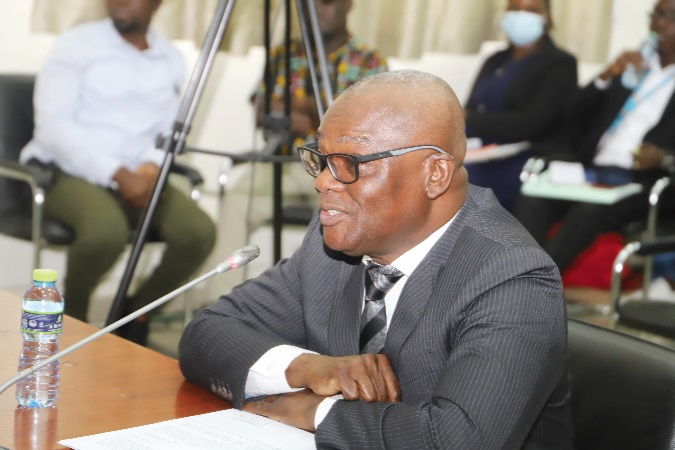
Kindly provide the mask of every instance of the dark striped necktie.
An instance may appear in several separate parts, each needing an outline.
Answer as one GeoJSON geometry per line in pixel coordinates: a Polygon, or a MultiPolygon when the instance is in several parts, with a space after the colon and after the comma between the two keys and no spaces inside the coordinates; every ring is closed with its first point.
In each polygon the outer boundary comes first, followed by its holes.
{"type": "Polygon", "coordinates": [[[392,266],[382,266],[369,260],[367,264],[365,280],[365,303],[361,318],[360,353],[378,353],[384,346],[387,328],[386,323],[385,295],[404,274],[392,266]]]}

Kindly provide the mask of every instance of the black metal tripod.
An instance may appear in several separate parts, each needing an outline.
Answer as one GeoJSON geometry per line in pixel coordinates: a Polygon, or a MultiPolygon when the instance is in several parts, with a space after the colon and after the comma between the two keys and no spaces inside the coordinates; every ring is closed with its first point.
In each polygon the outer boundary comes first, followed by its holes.
{"type": "MultiPolygon", "coordinates": [[[[188,86],[184,95],[170,136],[162,139],[165,156],[148,203],[144,210],[132,244],[132,249],[126,267],[106,321],[107,326],[123,317],[127,292],[143,247],[146,241],[151,220],[156,210],[163,189],[167,182],[170,169],[176,156],[184,151],[188,133],[219,47],[230,19],[235,0],[220,0],[218,4],[188,86]]],[[[290,0],[285,0],[286,26],[285,34],[286,80],[285,105],[284,116],[280,118],[270,116],[271,96],[274,83],[269,63],[271,45],[270,22],[271,0],[265,0],[265,27],[264,36],[266,51],[265,82],[265,96],[263,126],[268,143],[266,147],[273,157],[269,160],[274,164],[273,195],[274,261],[279,261],[281,252],[282,199],[281,164],[273,156],[290,154],[291,141],[290,124],[291,107],[290,86],[290,68],[291,4],[290,0]]],[[[329,105],[333,96],[314,0],[300,0],[296,0],[298,16],[309,64],[309,70],[315,95],[319,117],[323,117],[324,109],[321,92],[329,105]],[[318,59],[322,76],[321,87],[316,73],[314,57],[315,53],[318,59]],[[309,29],[303,11],[307,11],[313,39],[309,38],[309,29]]],[[[257,162],[262,160],[256,156],[257,162]]]]}

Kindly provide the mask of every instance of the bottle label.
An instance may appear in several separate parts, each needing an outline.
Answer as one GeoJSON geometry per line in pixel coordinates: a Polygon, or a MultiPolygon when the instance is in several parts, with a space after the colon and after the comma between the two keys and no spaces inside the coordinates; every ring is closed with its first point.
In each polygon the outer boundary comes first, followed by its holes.
{"type": "Polygon", "coordinates": [[[22,314],[22,318],[21,331],[24,332],[36,334],[56,334],[61,333],[62,329],[63,313],[59,312],[58,313],[32,312],[24,310],[22,314]]]}

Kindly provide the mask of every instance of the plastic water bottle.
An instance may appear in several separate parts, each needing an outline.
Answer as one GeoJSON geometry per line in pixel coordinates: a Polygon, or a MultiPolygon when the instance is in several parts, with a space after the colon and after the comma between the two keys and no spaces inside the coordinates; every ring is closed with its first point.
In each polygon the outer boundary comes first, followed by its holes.
{"type": "MultiPolygon", "coordinates": [[[[55,270],[45,269],[35,269],[33,273],[33,284],[24,295],[22,306],[21,330],[23,337],[23,346],[19,361],[18,370],[22,371],[51,356],[58,351],[58,344],[62,329],[63,312],[64,304],[62,295],[56,286],[57,274],[55,270]]],[[[55,361],[20,381],[16,384],[16,398],[20,406],[32,408],[48,407],[54,405],[58,395],[59,383],[59,362],[55,361]]]]}

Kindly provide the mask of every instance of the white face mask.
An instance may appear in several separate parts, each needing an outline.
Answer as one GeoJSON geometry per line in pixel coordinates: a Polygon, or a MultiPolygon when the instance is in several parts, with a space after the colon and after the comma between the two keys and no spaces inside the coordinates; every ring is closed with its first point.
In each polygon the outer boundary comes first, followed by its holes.
{"type": "Polygon", "coordinates": [[[545,19],[542,15],[526,11],[507,11],[504,16],[501,23],[501,27],[507,36],[510,42],[515,46],[520,47],[530,45],[540,38],[544,33],[545,19]]]}

